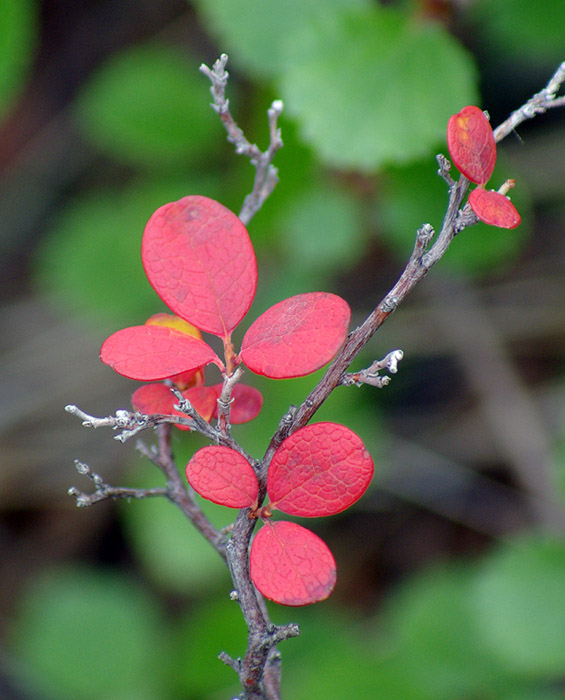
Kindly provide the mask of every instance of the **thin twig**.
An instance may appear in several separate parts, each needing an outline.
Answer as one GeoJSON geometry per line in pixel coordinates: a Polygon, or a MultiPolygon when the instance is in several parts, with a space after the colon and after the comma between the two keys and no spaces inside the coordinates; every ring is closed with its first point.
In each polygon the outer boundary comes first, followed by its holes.
{"type": "MultiPolygon", "coordinates": [[[[284,417],[271,441],[263,459],[263,474],[265,474],[273,454],[284,438],[306,425],[334,388],[342,383],[344,375],[352,361],[389,316],[423,278],[432,266],[442,258],[455,236],[478,220],[462,204],[470,183],[462,174],[456,182],[451,180],[447,159],[443,156],[438,156],[439,174],[450,186],[448,205],[441,230],[432,245],[433,229],[428,223],[418,230],[414,250],[398,281],[358,328],[354,330],[318,384],[296,410],[289,421],[289,416],[284,417]]],[[[563,99],[555,97],[565,80],[565,61],[559,67],[543,90],[532,97],[524,106],[517,110],[494,131],[496,141],[502,140],[520,123],[551,108],[563,105],[563,99]]]]}
{"type": "Polygon", "coordinates": [[[273,102],[268,110],[269,134],[269,145],[266,151],[262,152],[256,145],[249,142],[231,114],[229,107],[229,100],[225,94],[229,73],[225,70],[229,57],[223,53],[211,69],[203,63],[200,67],[200,71],[207,76],[211,83],[210,89],[213,99],[212,107],[220,117],[228,135],[228,140],[235,145],[236,153],[246,155],[256,170],[253,188],[250,194],[245,198],[239,217],[246,226],[259,210],[278,182],[278,172],[276,167],[272,165],[275,154],[283,145],[280,129],[276,126],[283,109],[283,103],[280,99],[273,102]]]}
{"type": "Polygon", "coordinates": [[[494,131],[494,137],[497,142],[509,135],[521,123],[536,116],[536,115],[545,113],[548,109],[565,106],[565,96],[558,97],[557,95],[565,81],[565,60],[560,65],[549,81],[545,88],[533,96],[523,105],[511,114],[508,119],[498,126],[494,131]]]}
{"type": "Polygon", "coordinates": [[[85,476],[91,480],[96,488],[95,492],[91,494],[87,494],[74,487],[68,488],[68,494],[75,497],[77,507],[87,507],[104,500],[111,499],[143,499],[148,497],[163,496],[168,497],[169,493],[167,488],[140,489],[123,487],[114,487],[106,483],[100,475],[92,471],[88,465],[75,459],[75,466],[78,473],[85,476]]]}

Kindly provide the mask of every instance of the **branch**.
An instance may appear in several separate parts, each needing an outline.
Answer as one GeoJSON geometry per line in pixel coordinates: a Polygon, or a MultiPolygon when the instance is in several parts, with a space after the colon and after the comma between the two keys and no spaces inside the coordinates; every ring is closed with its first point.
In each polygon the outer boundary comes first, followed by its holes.
{"type": "Polygon", "coordinates": [[[203,63],[200,67],[200,71],[207,76],[212,85],[210,89],[213,99],[212,107],[220,117],[228,134],[227,139],[236,146],[236,153],[246,155],[256,170],[252,192],[245,199],[239,217],[246,226],[259,210],[278,182],[278,171],[272,164],[275,154],[283,145],[280,130],[277,126],[277,121],[283,110],[283,102],[279,100],[274,100],[268,111],[268,116],[270,140],[267,150],[263,152],[256,145],[249,142],[231,114],[229,107],[229,101],[225,95],[229,74],[225,69],[228,59],[227,54],[221,54],[220,58],[216,61],[211,69],[203,63]]]}
{"type": "Polygon", "coordinates": [[[230,418],[231,404],[233,400],[231,397],[234,386],[240,381],[243,374],[243,369],[239,367],[230,375],[225,375],[221,395],[217,400],[218,408],[218,413],[217,424],[220,431],[226,437],[230,437],[230,418]]]}
{"type": "MultiPolygon", "coordinates": [[[[263,459],[262,473],[265,474],[273,454],[284,438],[306,425],[334,388],[343,383],[345,373],[352,361],[390,315],[446,252],[454,237],[477,220],[467,207],[461,207],[470,183],[462,174],[456,182],[449,175],[450,166],[446,158],[438,155],[439,174],[450,187],[448,204],[441,230],[432,245],[434,234],[432,226],[426,223],[418,230],[413,252],[398,281],[358,328],[350,334],[345,344],[318,384],[296,410],[282,419],[276,432],[271,441],[263,459]]],[[[558,91],[565,80],[565,61],[559,67],[545,88],[535,95],[494,131],[496,141],[502,140],[521,122],[554,107],[564,106],[565,98],[556,98],[558,91]]]]}
{"type": "Polygon", "coordinates": [[[95,492],[91,494],[87,494],[78,490],[75,486],[68,489],[68,494],[75,497],[77,507],[87,507],[104,500],[111,499],[140,499],[157,496],[170,496],[167,488],[140,489],[121,487],[113,487],[108,484],[85,463],[75,460],[75,466],[78,473],[85,476],[91,480],[96,488],[95,492]]]}
{"type": "Polygon", "coordinates": [[[367,368],[354,373],[346,373],[339,384],[346,386],[368,384],[380,388],[387,386],[390,382],[390,377],[386,376],[380,376],[379,372],[385,369],[394,375],[398,370],[398,363],[403,359],[404,355],[403,350],[394,350],[389,353],[381,360],[376,360],[367,368]]]}
{"type": "Polygon", "coordinates": [[[69,413],[77,416],[82,419],[82,426],[92,428],[109,427],[115,430],[122,430],[120,434],[115,436],[116,439],[123,443],[143,430],[163,424],[173,424],[185,426],[192,429],[196,429],[193,419],[180,416],[157,414],[149,415],[123,410],[118,410],[114,416],[109,416],[100,418],[89,415],[75,405],[66,405],[65,410],[69,413]]]}
{"type": "Polygon", "coordinates": [[[494,130],[494,137],[497,142],[509,135],[519,124],[540,114],[545,113],[548,109],[565,106],[565,96],[558,97],[557,95],[565,81],[565,60],[558,68],[544,89],[534,95],[521,107],[510,115],[511,116],[494,130]]]}

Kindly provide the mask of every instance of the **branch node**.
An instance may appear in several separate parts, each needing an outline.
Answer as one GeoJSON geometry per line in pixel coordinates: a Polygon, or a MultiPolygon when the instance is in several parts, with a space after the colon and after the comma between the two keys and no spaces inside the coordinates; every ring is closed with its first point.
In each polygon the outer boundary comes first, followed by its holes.
{"type": "Polygon", "coordinates": [[[386,314],[392,313],[397,307],[399,303],[398,297],[394,295],[387,295],[381,303],[380,307],[382,312],[386,314]]]}
{"type": "Polygon", "coordinates": [[[390,376],[380,376],[379,371],[386,370],[391,374],[396,374],[398,370],[398,363],[403,359],[404,355],[403,350],[397,349],[390,352],[381,360],[374,361],[369,367],[358,372],[345,374],[341,380],[341,384],[346,386],[367,384],[380,388],[387,386],[390,382],[390,376]]]}

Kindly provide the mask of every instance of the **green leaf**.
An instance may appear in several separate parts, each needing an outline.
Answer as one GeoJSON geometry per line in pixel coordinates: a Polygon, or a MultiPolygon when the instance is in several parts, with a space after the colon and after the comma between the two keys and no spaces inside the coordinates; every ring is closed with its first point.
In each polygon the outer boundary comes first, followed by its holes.
{"type": "Polygon", "coordinates": [[[197,5],[210,31],[218,38],[218,42],[237,66],[260,78],[268,78],[279,74],[286,65],[283,49],[284,37],[306,24],[320,14],[332,14],[343,8],[354,7],[369,7],[369,0],[278,0],[198,0],[197,5]]]}
{"type": "Polygon", "coordinates": [[[368,625],[359,626],[358,621],[338,615],[336,610],[323,604],[323,614],[317,616],[303,615],[302,610],[292,611],[301,625],[301,634],[289,647],[288,652],[293,657],[283,673],[283,695],[294,700],[326,700],[330,698],[353,698],[361,700],[427,700],[431,697],[418,687],[417,681],[387,658],[381,659],[375,654],[371,640],[367,638],[368,625]]]}
{"type": "Polygon", "coordinates": [[[501,50],[528,64],[541,62],[554,63],[556,68],[563,59],[563,38],[565,34],[565,4],[560,0],[546,0],[542,3],[533,3],[529,0],[514,0],[510,3],[505,0],[480,0],[471,5],[471,15],[483,40],[496,47],[498,58],[501,50]]]}
{"type": "MultiPolygon", "coordinates": [[[[164,203],[176,200],[192,190],[185,177],[174,180],[134,183],[122,191],[108,190],[95,191],[79,196],[60,213],[37,256],[35,263],[36,278],[41,290],[53,297],[63,308],[112,323],[143,322],[150,315],[165,308],[149,284],[143,270],[140,253],[143,230],[153,211],[164,203]]],[[[217,197],[219,191],[213,182],[200,180],[192,191],[217,197]]]]}
{"type": "Polygon", "coordinates": [[[78,97],[76,114],[84,135],[93,145],[115,159],[153,167],[199,159],[218,150],[223,141],[222,126],[209,106],[210,98],[207,81],[195,68],[185,55],[168,47],[154,43],[128,49],[112,57],[95,72],[78,97]]]}
{"type": "MultiPolygon", "coordinates": [[[[150,577],[164,589],[176,593],[200,595],[224,584],[228,591],[229,578],[226,566],[220,557],[178,508],[165,498],[156,497],[121,504],[121,513],[127,537],[134,551],[150,577]]],[[[163,485],[163,481],[153,468],[143,471],[137,470],[138,474],[134,486],[145,488],[163,485]]],[[[223,516],[223,526],[228,524],[232,514],[227,508],[208,506],[202,499],[198,503],[209,517],[217,516],[218,510],[223,516]]]]}
{"type": "Polygon", "coordinates": [[[153,599],[127,577],[93,569],[68,567],[52,570],[30,583],[14,620],[11,648],[19,658],[22,681],[50,697],[73,700],[99,700],[103,698],[110,700],[156,700],[163,697],[169,640],[164,634],[160,614],[153,599]]]}
{"type": "Polygon", "coordinates": [[[329,185],[323,186],[312,186],[301,194],[295,201],[280,224],[285,233],[282,239],[282,244],[285,253],[296,267],[308,270],[310,276],[322,276],[333,270],[343,270],[358,259],[363,251],[363,230],[359,204],[343,190],[329,185]]]}
{"type": "Polygon", "coordinates": [[[235,697],[240,689],[237,677],[233,670],[218,659],[218,655],[222,650],[234,658],[243,657],[247,644],[247,631],[240,607],[237,602],[229,599],[227,593],[214,599],[192,605],[189,612],[176,623],[175,666],[174,680],[177,698],[222,698],[235,697]],[[214,691],[223,691],[213,695],[214,691]]]}
{"type": "MultiPolygon", "coordinates": [[[[427,222],[432,224],[436,232],[440,231],[448,200],[448,189],[444,181],[436,175],[437,165],[431,156],[424,161],[405,167],[387,168],[383,175],[381,193],[376,212],[376,219],[379,225],[379,234],[397,255],[400,261],[406,261],[413,249],[417,229],[427,222]]],[[[511,262],[518,255],[530,231],[531,203],[523,182],[518,175],[517,185],[510,193],[513,202],[522,216],[522,222],[518,228],[511,230],[501,229],[479,223],[463,231],[452,243],[440,264],[441,269],[472,275],[484,274],[511,262]]],[[[500,156],[491,181],[493,188],[497,188],[511,173],[500,156]]]]}
{"type": "Polygon", "coordinates": [[[455,40],[439,26],[416,20],[389,8],[375,6],[370,10],[324,15],[313,25],[305,26],[287,37],[288,68],[280,78],[280,90],[288,110],[297,120],[303,137],[329,165],[371,172],[386,163],[412,161],[429,153],[445,139],[445,128],[450,115],[477,99],[475,67],[471,58],[455,40]]]}
{"type": "Polygon", "coordinates": [[[0,118],[2,118],[12,103],[18,91],[22,88],[25,77],[35,49],[36,19],[37,8],[34,0],[0,0],[0,118]]]}
{"type": "Polygon", "coordinates": [[[394,591],[384,606],[379,632],[385,655],[389,655],[396,668],[402,669],[428,697],[442,698],[483,696],[494,684],[500,690],[507,681],[475,629],[469,598],[474,569],[458,565],[452,565],[433,568],[413,577],[394,591]]]}
{"type": "Polygon", "coordinates": [[[2,118],[11,105],[18,91],[22,88],[25,77],[35,50],[36,19],[37,9],[34,0],[0,0],[0,63],[0,118],[2,118]]]}
{"type": "Polygon", "coordinates": [[[509,668],[526,677],[561,677],[565,666],[565,541],[556,539],[530,537],[500,548],[486,561],[474,588],[473,599],[476,609],[476,621],[487,645],[495,656],[509,668]]]}

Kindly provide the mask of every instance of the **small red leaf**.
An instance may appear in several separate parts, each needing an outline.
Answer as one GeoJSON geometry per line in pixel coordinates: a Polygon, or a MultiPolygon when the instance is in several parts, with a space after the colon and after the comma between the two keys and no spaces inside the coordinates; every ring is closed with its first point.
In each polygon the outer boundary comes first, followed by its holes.
{"type": "Polygon", "coordinates": [[[478,184],[485,184],[491,177],[496,161],[496,145],[491,125],[483,112],[477,106],[467,106],[449,119],[447,129],[447,142],[450,155],[456,167],[471,181],[478,184]]]}
{"type": "Polygon", "coordinates": [[[173,406],[176,402],[176,398],[172,393],[169,387],[160,383],[148,384],[139,387],[132,395],[131,400],[134,410],[147,415],[155,414],[172,415],[173,411],[173,406]]]}
{"type": "MultiPolygon", "coordinates": [[[[134,410],[149,415],[153,414],[176,415],[186,418],[188,417],[173,407],[179,402],[170,389],[165,384],[156,383],[141,386],[134,393],[131,400],[134,410]]],[[[184,391],[183,396],[189,400],[194,408],[206,422],[210,420],[216,407],[216,393],[210,387],[198,386],[184,391]]],[[[190,430],[190,426],[176,425],[181,430],[190,430]]]]}
{"type": "Polygon", "coordinates": [[[188,196],[160,207],[151,217],[145,228],[142,243],[142,260],[148,279],[155,290],[172,311],[204,331],[226,338],[247,312],[254,298],[257,281],[257,268],[255,254],[246,228],[236,215],[218,202],[202,196],[188,196]]]}
{"type": "MultiPolygon", "coordinates": [[[[183,396],[188,399],[193,407],[205,421],[210,421],[214,414],[217,404],[216,392],[211,387],[203,386],[194,386],[182,392],[183,396]]],[[[173,408],[173,415],[187,416],[185,414],[173,408]]],[[[175,397],[174,404],[178,403],[175,397]]],[[[176,426],[181,428],[183,426],[176,426]]]]}
{"type": "Polygon", "coordinates": [[[333,555],[325,543],[319,537],[309,530],[291,522],[280,521],[276,522],[268,521],[257,533],[252,543],[250,554],[250,576],[257,589],[267,598],[283,605],[292,606],[302,606],[325,600],[333,591],[336,581],[336,565],[333,555]]]}
{"type": "Polygon", "coordinates": [[[213,446],[203,448],[196,452],[186,467],[186,477],[191,486],[203,497],[217,504],[234,508],[252,507],[256,504],[258,496],[258,482],[254,470],[246,459],[233,449],[223,446],[213,446]]]}
{"type": "MultiPolygon", "coordinates": [[[[236,384],[232,391],[232,403],[230,409],[230,423],[235,424],[239,424],[251,421],[258,415],[262,407],[263,399],[261,392],[255,388],[244,384],[236,384]]],[[[223,384],[216,384],[211,387],[216,393],[218,399],[221,395],[223,384]]],[[[217,406],[213,417],[217,417],[217,406]]]]}
{"type": "Polygon", "coordinates": [[[351,317],[351,311],[346,301],[333,294],[321,292],[301,294],[287,299],[271,307],[256,320],[248,330],[243,339],[240,357],[249,369],[258,374],[273,378],[290,378],[303,376],[313,372],[325,365],[334,357],[345,341],[351,317]]]}
{"type": "Polygon", "coordinates": [[[341,512],[357,501],[366,490],[372,478],[374,470],[373,461],[359,436],[346,427],[336,423],[322,422],[304,427],[285,439],[274,455],[268,470],[267,488],[272,508],[276,508],[290,515],[309,517],[327,516],[341,512]]]}
{"type": "Polygon", "coordinates": [[[469,203],[474,212],[480,220],[487,224],[503,228],[512,229],[516,227],[521,223],[521,219],[520,215],[510,200],[504,195],[498,192],[478,187],[471,191],[468,198],[469,203]]]}
{"type": "MultiPolygon", "coordinates": [[[[157,313],[150,317],[145,323],[145,325],[152,325],[165,326],[192,336],[202,341],[202,335],[199,329],[177,316],[165,313],[157,313]]],[[[183,391],[190,387],[200,385],[204,383],[204,372],[202,368],[198,368],[184,372],[169,378],[179,390],[183,391]]]]}
{"type": "Polygon", "coordinates": [[[204,342],[182,332],[163,326],[144,325],[125,328],[113,334],[103,343],[100,353],[101,360],[120,374],[129,378],[144,381],[154,381],[164,379],[188,370],[195,369],[215,362],[221,369],[223,365],[211,347],[204,342]]]}

